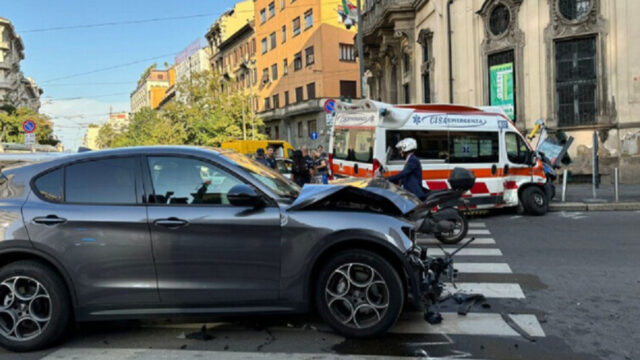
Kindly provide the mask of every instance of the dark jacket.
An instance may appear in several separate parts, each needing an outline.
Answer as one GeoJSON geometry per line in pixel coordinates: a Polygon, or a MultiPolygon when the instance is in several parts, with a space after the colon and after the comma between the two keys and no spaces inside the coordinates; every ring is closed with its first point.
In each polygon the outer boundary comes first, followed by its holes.
{"type": "Polygon", "coordinates": [[[401,183],[404,189],[414,194],[423,200],[426,196],[422,184],[422,167],[419,159],[415,155],[411,154],[407,160],[403,169],[401,172],[395,175],[388,177],[388,180],[396,184],[401,183]]]}

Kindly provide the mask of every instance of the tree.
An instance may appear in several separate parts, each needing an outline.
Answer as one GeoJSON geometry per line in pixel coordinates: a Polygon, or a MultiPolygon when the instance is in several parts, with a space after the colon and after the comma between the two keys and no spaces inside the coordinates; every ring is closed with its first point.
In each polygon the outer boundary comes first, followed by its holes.
{"type": "Polygon", "coordinates": [[[227,90],[235,87],[233,83],[223,86],[220,75],[207,72],[192,74],[192,78],[177,84],[176,101],[159,111],[145,108],[136,113],[125,130],[119,132],[107,125],[103,126],[99,133],[99,146],[104,147],[114,147],[140,145],[175,144],[182,144],[208,146],[220,146],[223,141],[243,138],[243,128],[247,129],[246,134],[248,138],[264,139],[266,135],[260,134],[259,129],[264,124],[253,111],[249,94],[227,90]]]}
{"type": "Polygon", "coordinates": [[[21,107],[16,109],[10,108],[9,111],[0,111],[0,140],[3,142],[24,143],[24,133],[22,129],[22,124],[26,121],[30,119],[34,121],[36,125],[36,139],[39,144],[57,145],[60,142],[53,137],[53,126],[50,118],[45,115],[37,113],[31,109],[25,107],[21,107]]]}

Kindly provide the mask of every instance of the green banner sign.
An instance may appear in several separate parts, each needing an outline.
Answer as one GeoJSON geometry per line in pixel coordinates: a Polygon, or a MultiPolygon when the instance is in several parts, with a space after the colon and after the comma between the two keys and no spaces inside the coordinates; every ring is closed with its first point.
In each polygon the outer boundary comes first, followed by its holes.
{"type": "Polygon", "coordinates": [[[491,106],[500,106],[511,120],[515,120],[514,93],[513,63],[507,63],[490,67],[490,84],[491,106]]]}

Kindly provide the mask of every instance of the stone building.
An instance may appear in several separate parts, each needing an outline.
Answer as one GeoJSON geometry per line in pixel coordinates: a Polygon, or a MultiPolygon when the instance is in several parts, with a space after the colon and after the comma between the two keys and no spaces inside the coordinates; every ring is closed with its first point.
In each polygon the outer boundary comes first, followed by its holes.
{"type": "Polygon", "coordinates": [[[138,82],[136,89],[131,94],[130,98],[131,108],[131,112],[134,113],[145,107],[156,109],[160,106],[165,97],[167,91],[175,82],[175,70],[171,68],[167,70],[157,70],[153,64],[144,72],[138,82]]]}
{"type": "Polygon", "coordinates": [[[20,68],[20,61],[24,59],[24,45],[22,39],[15,31],[10,21],[0,17],[0,105],[10,105],[16,107],[27,107],[37,112],[40,107],[40,97],[43,92],[37,85],[33,79],[24,76],[20,68]]]}
{"type": "Polygon", "coordinates": [[[574,175],[591,174],[592,133],[597,129],[599,136],[600,175],[611,175],[613,167],[620,167],[623,182],[637,182],[640,177],[640,124],[635,115],[640,109],[640,46],[636,45],[640,37],[640,22],[634,16],[640,12],[640,0],[371,0],[364,6],[362,27],[365,35],[364,57],[372,98],[393,103],[456,103],[470,105],[493,105],[502,107],[522,130],[530,130],[538,119],[543,119],[552,131],[562,130],[577,139],[569,153],[574,161],[570,168],[574,175]]]}

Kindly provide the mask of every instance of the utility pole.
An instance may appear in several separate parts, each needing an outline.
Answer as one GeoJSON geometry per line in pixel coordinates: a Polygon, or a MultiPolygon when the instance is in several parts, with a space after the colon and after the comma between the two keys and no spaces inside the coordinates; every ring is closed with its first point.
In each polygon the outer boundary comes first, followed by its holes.
{"type": "Polygon", "coordinates": [[[246,127],[245,108],[245,99],[243,98],[241,103],[242,105],[242,120],[243,136],[243,140],[247,140],[246,133],[246,127]]]}
{"type": "Polygon", "coordinates": [[[357,0],[357,47],[359,58],[359,72],[360,84],[361,98],[364,98],[365,94],[365,81],[364,48],[363,38],[362,23],[362,15],[361,0],[357,0]]]}

